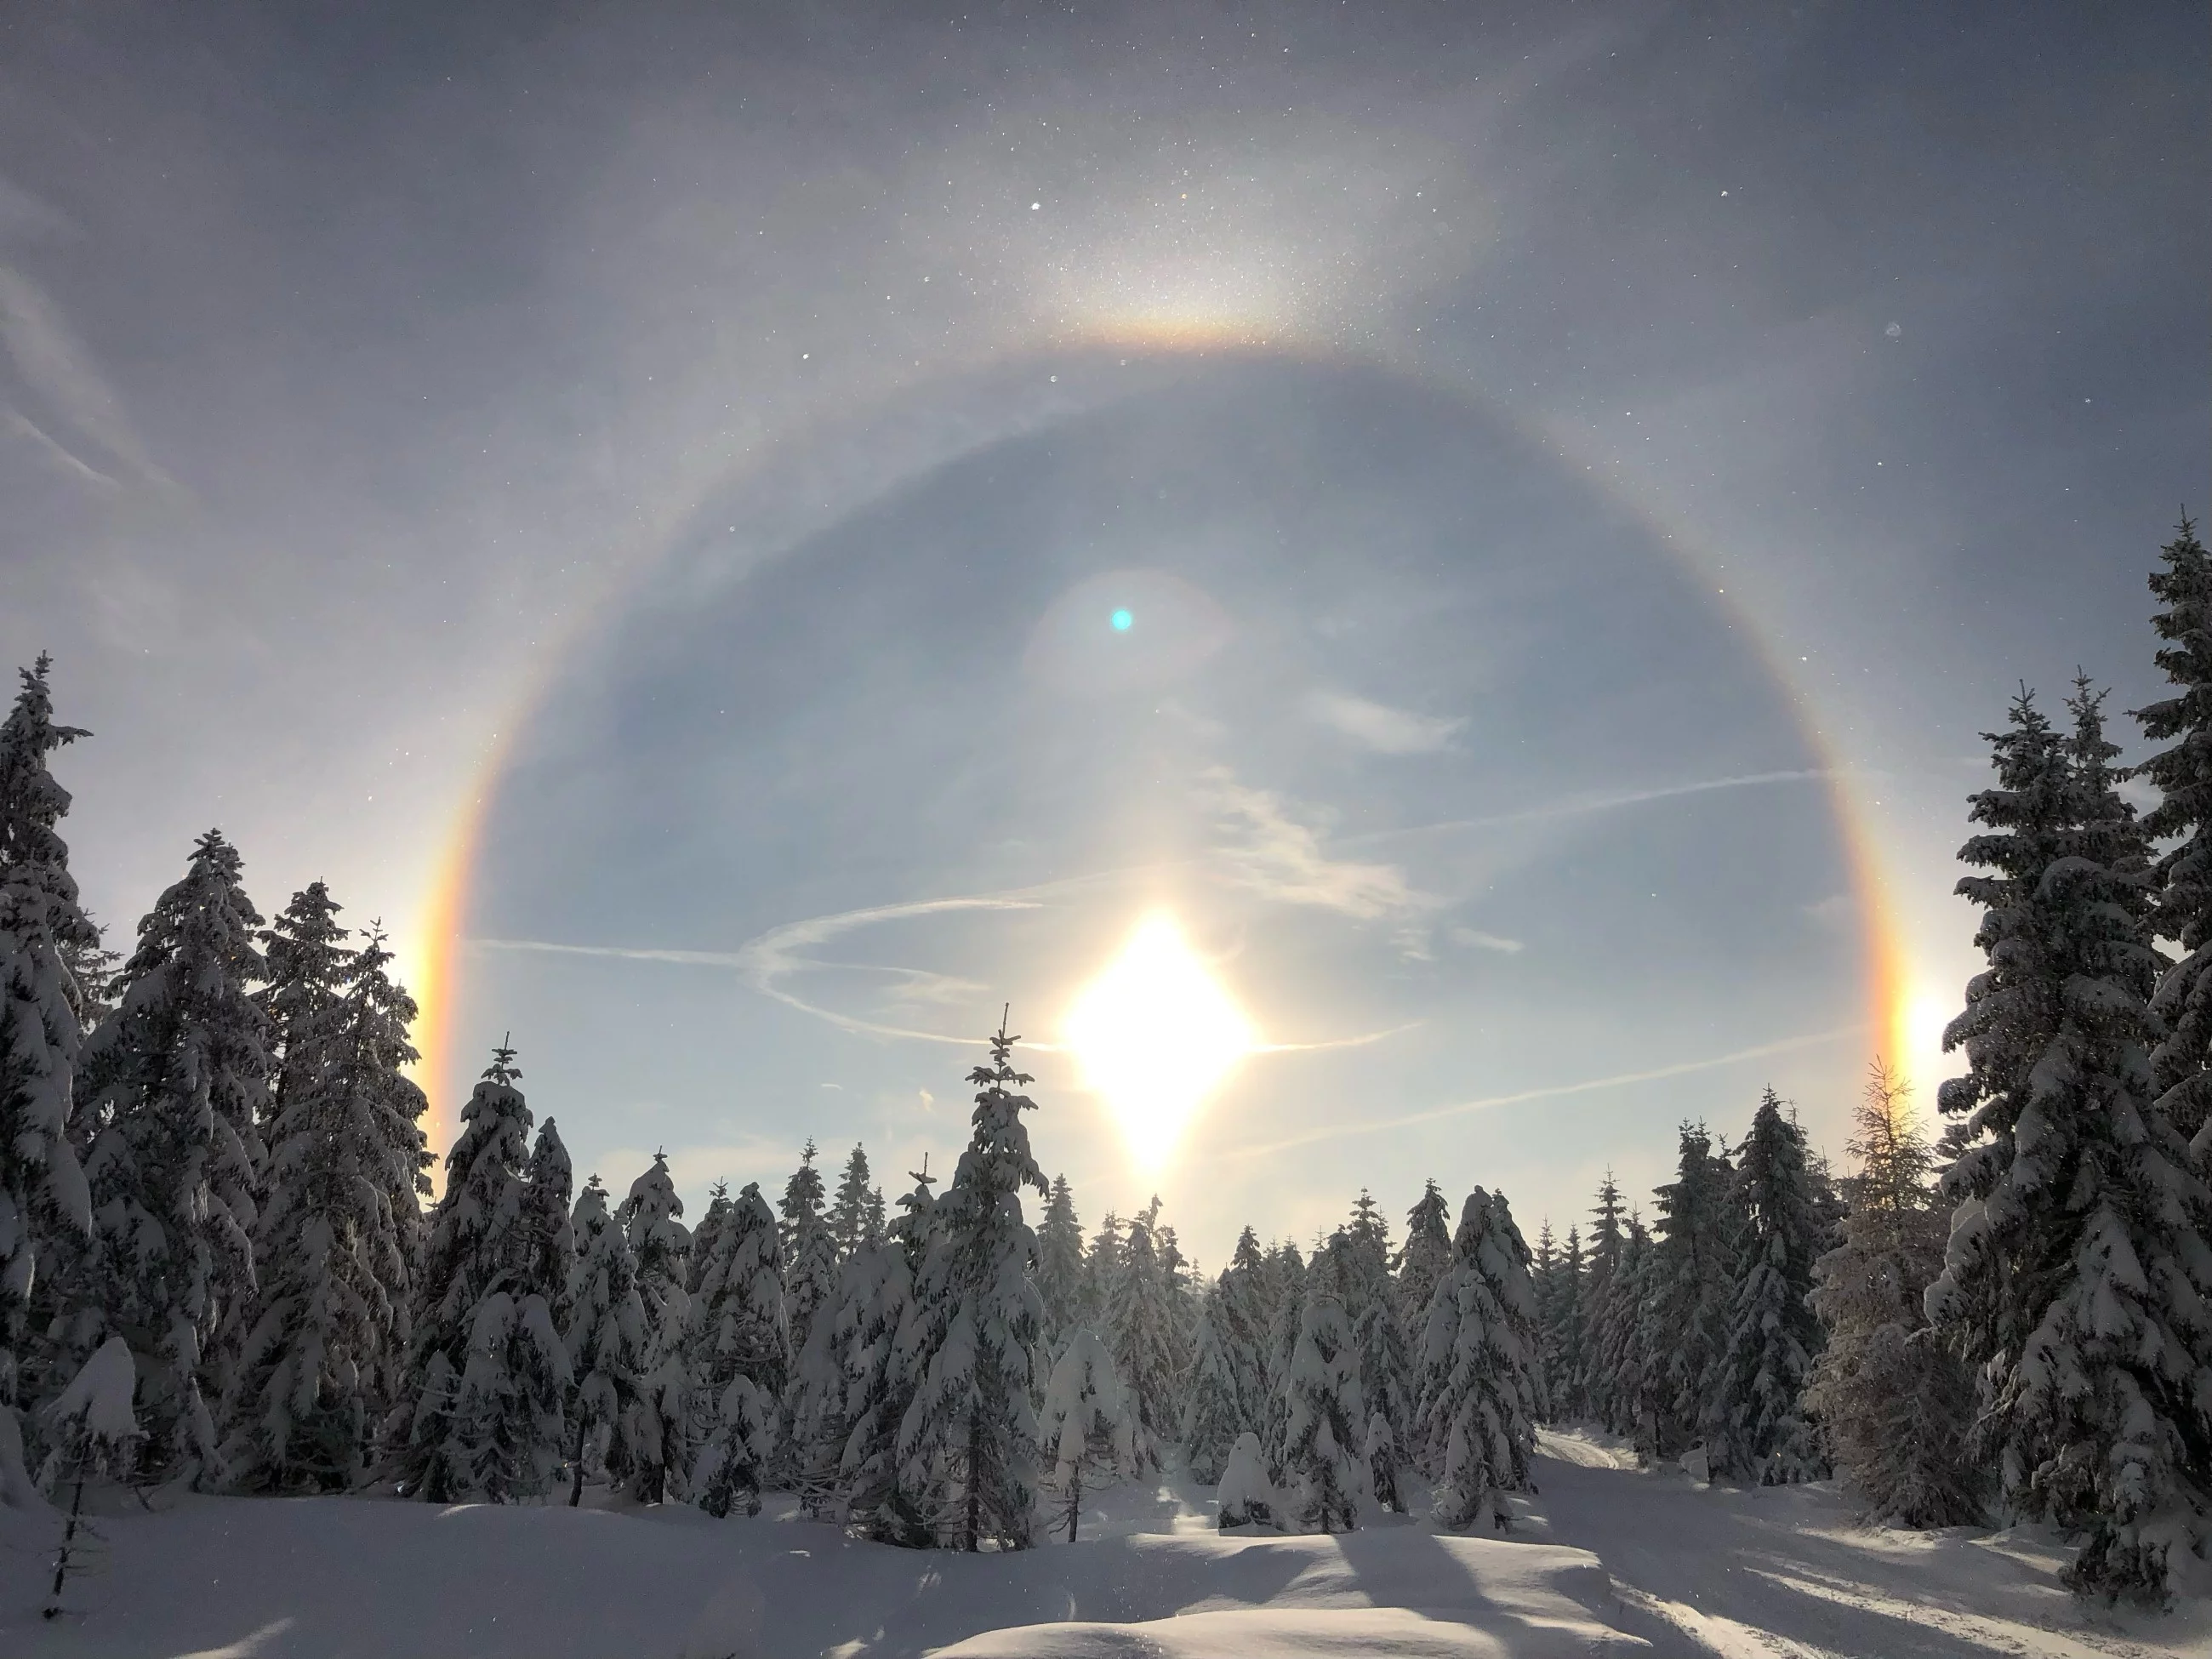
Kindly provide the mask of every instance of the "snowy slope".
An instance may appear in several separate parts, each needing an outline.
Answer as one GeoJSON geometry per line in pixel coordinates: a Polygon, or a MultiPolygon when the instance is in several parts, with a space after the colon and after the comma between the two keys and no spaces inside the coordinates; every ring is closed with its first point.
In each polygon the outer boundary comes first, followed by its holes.
{"type": "Polygon", "coordinates": [[[2051,1581],[2061,1551],[2027,1541],[1859,1533],[1825,1489],[1743,1493],[1698,1489],[1680,1475],[1637,1473],[1595,1441],[1547,1436],[1540,1497],[1522,1505],[1513,1540],[1440,1536],[1424,1526],[1384,1523],[1340,1538],[1219,1537],[1198,1494],[1163,1487],[1110,1492],[1079,1542],[1009,1557],[920,1554],[854,1542],[784,1514],[717,1522],[681,1506],[648,1511],[429,1506],[382,1500],[181,1498],[162,1510],[102,1516],[111,1546],[98,1573],[71,1584],[69,1615],[50,1626],[38,1619],[46,1524],[0,1513],[0,1655],[261,1658],[404,1655],[586,1659],[807,1655],[1184,1656],[1383,1655],[1408,1659],[1577,1655],[1866,1656],[1913,1659],[2212,1653],[2202,1606],[2169,1620],[2093,1620],[2051,1581]]]}

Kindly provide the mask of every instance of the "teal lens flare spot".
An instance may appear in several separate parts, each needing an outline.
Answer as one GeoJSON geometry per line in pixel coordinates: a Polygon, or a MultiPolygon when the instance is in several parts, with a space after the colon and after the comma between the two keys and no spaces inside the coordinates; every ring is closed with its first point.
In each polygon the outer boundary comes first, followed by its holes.
{"type": "Polygon", "coordinates": [[[1133,619],[1131,611],[1127,609],[1117,609],[1112,613],[1109,620],[1114,629],[1117,631],[1127,631],[1131,628],[1133,619]]]}

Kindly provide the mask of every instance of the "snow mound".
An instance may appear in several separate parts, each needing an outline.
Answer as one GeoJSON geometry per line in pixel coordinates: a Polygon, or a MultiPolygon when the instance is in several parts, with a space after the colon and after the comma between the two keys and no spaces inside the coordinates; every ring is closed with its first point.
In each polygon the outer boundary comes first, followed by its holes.
{"type": "Polygon", "coordinates": [[[934,1652],[939,1659],[1307,1659],[1307,1656],[1377,1656],[1377,1659],[1547,1659],[1555,1655],[1583,1659],[1593,1654],[1649,1652],[1648,1644],[1613,1631],[1589,1627],[1498,1629],[1432,1618],[1403,1608],[1376,1607],[1334,1611],[1249,1610],[1194,1614],[1136,1624],[1067,1624],[1030,1626],[988,1633],[934,1652]]]}

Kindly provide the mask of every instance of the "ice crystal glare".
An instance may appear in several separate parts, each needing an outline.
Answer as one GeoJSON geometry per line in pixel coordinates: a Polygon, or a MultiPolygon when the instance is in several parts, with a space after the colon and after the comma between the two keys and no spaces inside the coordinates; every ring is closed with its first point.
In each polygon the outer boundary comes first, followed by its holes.
{"type": "Polygon", "coordinates": [[[1118,1119],[1134,1162],[1150,1170],[1165,1164],[1193,1115],[1255,1045],[1255,1034],[1245,1014],[1193,951],[1173,918],[1161,913],[1141,921],[1121,951],[1080,994],[1066,1020],[1065,1036],[1079,1062],[1085,1085],[1103,1097],[1118,1119]]]}
{"type": "Polygon", "coordinates": [[[1133,619],[1131,612],[1126,609],[1117,609],[1112,614],[1109,619],[1112,627],[1118,631],[1126,631],[1131,627],[1133,619]]]}

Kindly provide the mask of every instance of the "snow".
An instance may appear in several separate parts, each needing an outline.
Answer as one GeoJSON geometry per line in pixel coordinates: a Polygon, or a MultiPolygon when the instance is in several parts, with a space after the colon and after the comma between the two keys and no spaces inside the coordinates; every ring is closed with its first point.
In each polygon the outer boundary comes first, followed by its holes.
{"type": "Polygon", "coordinates": [[[1912,1659],[2093,1659],[2212,1652],[2212,1616],[2200,1601],[2166,1618],[2090,1613],[2057,1584],[2065,1549],[2041,1534],[1863,1532],[1832,1486],[1698,1490],[1676,1471],[1644,1472],[1616,1442],[1546,1432],[1534,1465],[1539,1495],[1512,1497],[1513,1534],[1461,1537],[1391,1516],[1335,1536],[1216,1533],[1209,1495],[1166,1480],[1111,1488],[1085,1516],[1082,1541],[1007,1555],[905,1551],[848,1539],[775,1498],[759,1519],[714,1522],[690,1507],[441,1506],[365,1498],[234,1498],[155,1494],[154,1512],[109,1494],[98,1525],[111,1542],[98,1574],[71,1583],[64,1618],[40,1621],[39,1559],[59,1521],[0,1510],[0,1650],[14,1659],[224,1654],[240,1659],[404,1655],[560,1659],[781,1659],[781,1656],[1216,1656],[1379,1655],[1389,1659],[1583,1655],[1912,1659]]]}

